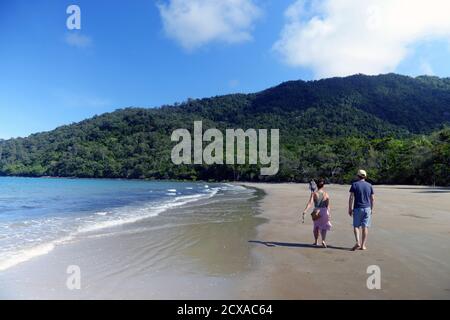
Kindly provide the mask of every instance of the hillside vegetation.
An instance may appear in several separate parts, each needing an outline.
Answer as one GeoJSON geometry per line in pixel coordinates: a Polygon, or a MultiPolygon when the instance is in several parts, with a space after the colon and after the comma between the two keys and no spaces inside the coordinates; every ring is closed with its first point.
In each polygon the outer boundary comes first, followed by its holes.
{"type": "Polygon", "coordinates": [[[350,182],[358,168],[365,168],[375,183],[450,185],[450,109],[450,80],[433,77],[411,77],[389,74],[377,76],[356,75],[344,78],[334,78],[308,82],[291,81],[258,93],[229,95],[203,99],[190,100],[174,106],[163,106],[159,108],[128,108],[105,114],[77,123],[27,137],[0,141],[0,175],[123,178],[277,181],[302,181],[321,176],[338,183],[350,182]],[[203,120],[203,128],[256,128],[280,128],[280,172],[275,176],[260,176],[258,166],[245,165],[237,166],[216,165],[174,166],[170,159],[170,153],[175,143],[170,141],[172,131],[181,127],[192,130],[194,121],[203,120]]]}

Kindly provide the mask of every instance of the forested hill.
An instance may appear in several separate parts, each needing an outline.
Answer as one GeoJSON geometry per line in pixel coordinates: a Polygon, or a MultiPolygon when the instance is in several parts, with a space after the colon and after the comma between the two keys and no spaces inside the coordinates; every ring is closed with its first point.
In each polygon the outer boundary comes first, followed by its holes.
{"type": "Polygon", "coordinates": [[[94,117],[87,120],[23,138],[0,141],[0,175],[87,177],[227,180],[304,181],[314,177],[323,176],[334,182],[349,182],[357,168],[365,167],[374,181],[380,183],[450,184],[450,128],[445,126],[450,123],[450,80],[433,77],[411,77],[389,74],[377,76],[356,75],[344,78],[334,78],[308,82],[291,81],[255,94],[239,94],[187,101],[178,105],[155,108],[128,108],[94,117]],[[192,129],[194,120],[202,120],[205,128],[280,128],[280,172],[274,177],[260,177],[258,166],[176,166],[171,163],[170,152],[175,143],[170,141],[171,132],[178,128],[192,129]]]}

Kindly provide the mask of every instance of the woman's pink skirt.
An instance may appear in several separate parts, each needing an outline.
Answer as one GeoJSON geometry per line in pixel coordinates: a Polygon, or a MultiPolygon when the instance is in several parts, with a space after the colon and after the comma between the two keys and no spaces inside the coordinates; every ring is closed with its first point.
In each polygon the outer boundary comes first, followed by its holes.
{"type": "Polygon", "coordinates": [[[323,230],[327,230],[327,231],[331,230],[332,225],[329,219],[330,219],[328,208],[324,207],[326,208],[320,208],[320,216],[321,216],[318,220],[314,221],[314,230],[316,229],[323,230]]]}

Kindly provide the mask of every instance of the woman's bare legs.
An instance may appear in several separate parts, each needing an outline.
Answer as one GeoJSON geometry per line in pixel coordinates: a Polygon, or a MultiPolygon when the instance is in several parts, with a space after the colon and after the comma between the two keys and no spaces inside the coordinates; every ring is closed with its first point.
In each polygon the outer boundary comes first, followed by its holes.
{"type": "Polygon", "coordinates": [[[315,240],[314,244],[313,245],[317,246],[318,244],[319,232],[319,228],[314,228],[313,232],[315,240]]]}
{"type": "Polygon", "coordinates": [[[327,245],[325,241],[326,239],[327,230],[321,230],[322,244],[323,247],[326,248],[327,248],[327,245]]]}

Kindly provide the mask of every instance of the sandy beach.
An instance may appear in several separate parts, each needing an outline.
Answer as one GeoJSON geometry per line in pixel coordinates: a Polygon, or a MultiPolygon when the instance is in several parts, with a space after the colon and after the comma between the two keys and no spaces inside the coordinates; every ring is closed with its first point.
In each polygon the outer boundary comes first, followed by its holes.
{"type": "Polygon", "coordinates": [[[300,215],[307,201],[308,193],[306,185],[292,184],[244,184],[263,189],[267,194],[261,202],[262,216],[269,221],[259,226],[257,238],[250,240],[254,247],[253,251],[258,261],[258,268],[251,273],[242,286],[241,298],[270,299],[450,299],[450,255],[448,251],[450,244],[450,190],[446,189],[408,186],[375,186],[376,200],[373,222],[369,237],[368,250],[354,252],[348,251],[355,243],[352,231],[351,220],[347,213],[348,186],[330,185],[327,189],[331,197],[333,230],[327,235],[328,249],[313,247],[312,224],[310,217],[306,217],[305,224],[301,224],[300,215]],[[368,276],[367,267],[375,264],[381,268],[381,290],[368,290],[366,283],[368,276]]]}
{"type": "Polygon", "coordinates": [[[350,218],[347,213],[348,186],[330,185],[327,189],[331,197],[333,230],[327,236],[329,248],[313,247],[312,222],[309,216],[301,223],[300,215],[308,198],[308,187],[303,184],[255,184],[245,183],[246,187],[258,190],[252,194],[243,192],[219,194],[215,197],[165,212],[160,216],[85,235],[81,238],[56,247],[47,254],[39,256],[0,273],[0,298],[5,299],[276,299],[450,299],[450,190],[437,188],[398,186],[375,186],[376,203],[367,251],[350,252],[354,242],[350,218]],[[66,271],[71,264],[81,268],[82,290],[68,290],[66,284],[68,275],[66,271]],[[367,268],[374,265],[381,269],[381,290],[367,289],[367,268]]]}

